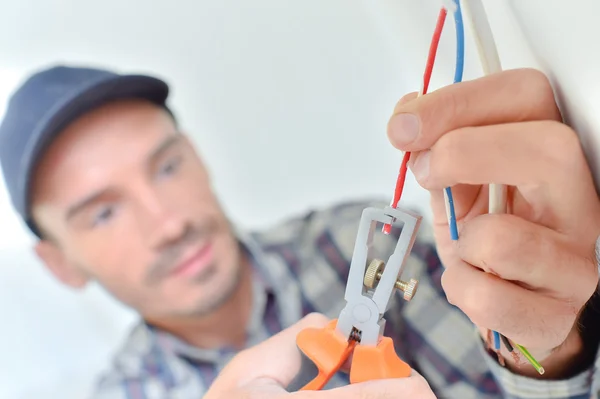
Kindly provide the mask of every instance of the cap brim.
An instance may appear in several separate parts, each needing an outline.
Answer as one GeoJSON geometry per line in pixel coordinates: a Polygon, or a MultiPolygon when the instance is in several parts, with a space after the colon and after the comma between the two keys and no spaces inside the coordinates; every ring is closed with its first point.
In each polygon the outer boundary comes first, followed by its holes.
{"type": "Polygon", "coordinates": [[[153,77],[141,75],[119,75],[95,82],[65,98],[52,109],[38,124],[30,139],[28,146],[22,158],[22,170],[27,172],[22,174],[22,179],[19,183],[22,193],[27,193],[23,199],[23,207],[28,208],[29,196],[28,183],[35,168],[43,153],[58,134],[72,122],[87,112],[111,101],[123,99],[140,99],[147,100],[161,106],[166,106],[166,102],[169,92],[169,87],[165,82],[153,77]]]}

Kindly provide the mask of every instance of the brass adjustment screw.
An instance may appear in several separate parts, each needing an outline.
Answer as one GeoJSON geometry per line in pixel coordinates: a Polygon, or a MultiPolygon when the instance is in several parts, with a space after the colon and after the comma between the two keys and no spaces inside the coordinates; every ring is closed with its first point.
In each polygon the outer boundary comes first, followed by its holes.
{"type": "MultiPolygon", "coordinates": [[[[385,266],[385,262],[378,259],[373,259],[367,268],[364,279],[364,284],[366,287],[371,289],[375,287],[377,283],[382,277],[385,266]]],[[[399,290],[403,292],[403,296],[406,301],[410,301],[416,293],[418,285],[418,281],[414,279],[411,279],[407,282],[397,279],[394,286],[399,290]]]]}

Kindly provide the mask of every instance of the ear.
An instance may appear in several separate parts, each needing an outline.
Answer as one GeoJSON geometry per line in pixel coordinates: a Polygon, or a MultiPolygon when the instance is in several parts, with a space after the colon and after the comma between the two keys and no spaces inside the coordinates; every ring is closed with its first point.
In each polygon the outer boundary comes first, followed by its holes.
{"type": "Polygon", "coordinates": [[[55,277],[64,284],[74,288],[82,288],[88,283],[88,278],[85,273],[73,265],[68,260],[61,249],[53,243],[47,240],[41,240],[35,245],[34,249],[37,255],[40,259],[55,277]]]}

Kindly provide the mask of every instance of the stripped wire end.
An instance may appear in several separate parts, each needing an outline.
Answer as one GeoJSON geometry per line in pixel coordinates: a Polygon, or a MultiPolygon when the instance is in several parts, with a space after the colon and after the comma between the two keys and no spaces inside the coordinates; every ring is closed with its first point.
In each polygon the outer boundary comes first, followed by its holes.
{"type": "MultiPolygon", "coordinates": [[[[393,201],[392,199],[391,207],[396,208],[400,199],[402,195],[408,167],[408,162],[410,159],[410,152],[405,152],[400,168],[396,183],[393,201]]],[[[382,231],[384,234],[389,235],[391,232],[391,224],[384,224],[382,231]]]]}
{"type": "Polygon", "coordinates": [[[518,344],[515,344],[516,347],[523,355],[535,369],[541,376],[545,373],[545,369],[543,367],[529,352],[526,348],[518,344]]]}

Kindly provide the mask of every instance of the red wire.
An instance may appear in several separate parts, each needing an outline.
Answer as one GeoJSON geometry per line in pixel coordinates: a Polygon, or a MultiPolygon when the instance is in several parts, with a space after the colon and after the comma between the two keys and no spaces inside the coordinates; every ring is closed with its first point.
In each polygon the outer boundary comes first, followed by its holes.
{"type": "MultiPolygon", "coordinates": [[[[427,62],[424,75],[422,94],[426,94],[427,93],[431,78],[439,44],[447,15],[447,11],[446,8],[442,8],[439,13],[436,26],[430,46],[427,62]]],[[[396,208],[402,195],[407,172],[407,166],[411,153],[405,151],[397,180],[391,207],[396,208]]],[[[386,223],[383,227],[383,232],[388,235],[391,231],[391,225],[386,223]]]]}
{"type": "Polygon", "coordinates": [[[422,94],[426,94],[428,89],[432,73],[439,44],[444,26],[447,15],[447,11],[446,8],[441,8],[432,40],[429,51],[427,63],[424,75],[423,92],[422,94]]]}

